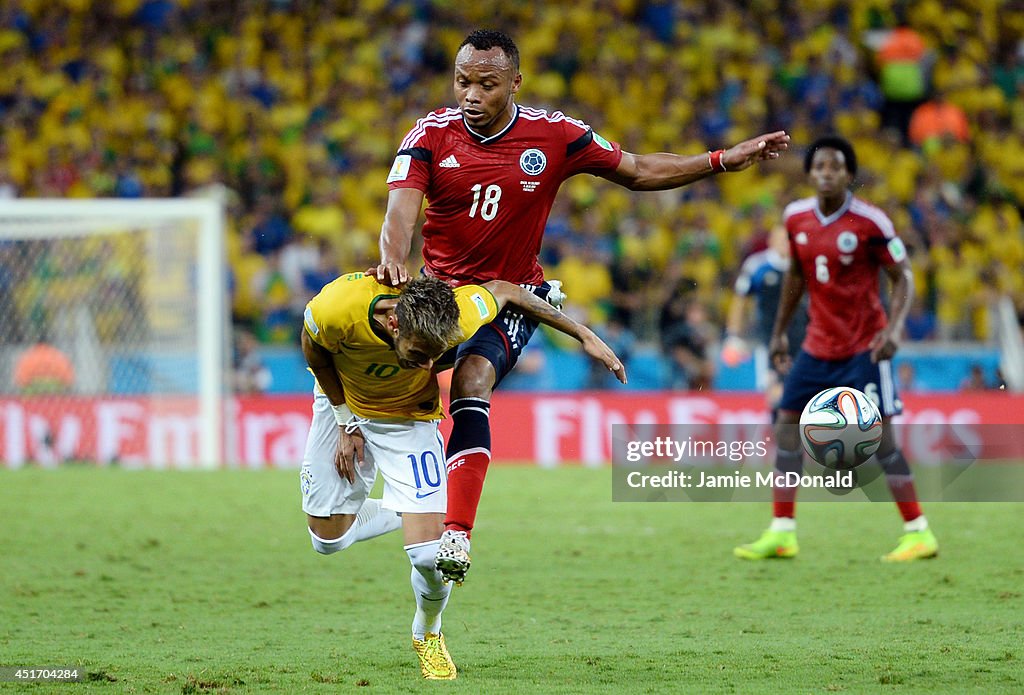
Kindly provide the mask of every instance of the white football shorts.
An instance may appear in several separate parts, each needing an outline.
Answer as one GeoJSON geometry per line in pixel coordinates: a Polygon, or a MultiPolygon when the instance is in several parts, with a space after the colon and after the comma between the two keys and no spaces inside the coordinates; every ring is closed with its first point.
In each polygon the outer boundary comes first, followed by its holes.
{"type": "Polygon", "coordinates": [[[326,517],[335,514],[355,514],[368,496],[379,470],[384,480],[382,507],[401,513],[445,513],[447,501],[446,478],[443,440],[439,430],[439,421],[391,420],[370,420],[358,425],[365,439],[364,460],[357,466],[355,483],[350,483],[339,475],[333,463],[340,431],[328,398],[316,392],[313,405],[313,415],[300,474],[303,511],[311,516],[326,517]]]}

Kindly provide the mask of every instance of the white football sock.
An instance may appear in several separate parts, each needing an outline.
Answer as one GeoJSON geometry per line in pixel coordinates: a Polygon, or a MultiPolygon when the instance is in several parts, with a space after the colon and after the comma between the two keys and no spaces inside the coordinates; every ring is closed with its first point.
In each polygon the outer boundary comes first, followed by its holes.
{"type": "Polygon", "coordinates": [[[383,509],[381,500],[368,498],[364,502],[357,514],[352,526],[339,538],[330,540],[321,538],[308,528],[314,550],[322,554],[331,554],[343,550],[357,542],[371,539],[397,529],[401,527],[401,517],[393,511],[383,509]]]}
{"type": "Polygon", "coordinates": [[[786,517],[773,517],[770,527],[770,530],[780,532],[796,532],[796,522],[794,518],[786,517]]]}
{"type": "Polygon", "coordinates": [[[307,529],[311,538],[312,547],[319,553],[326,555],[332,554],[340,551],[350,546],[352,542],[347,533],[336,539],[324,539],[315,534],[311,529],[307,529]]]}
{"type": "Polygon", "coordinates": [[[353,543],[370,539],[401,528],[402,523],[401,518],[396,512],[382,508],[382,500],[373,498],[367,498],[356,515],[356,519],[352,526],[345,535],[353,534],[353,543]]]}
{"type": "Polygon", "coordinates": [[[922,515],[914,519],[904,523],[904,530],[909,533],[912,532],[919,532],[928,529],[928,523],[924,515],[922,515]]]}
{"type": "Polygon", "coordinates": [[[448,602],[452,585],[445,583],[440,572],[433,566],[439,543],[439,539],[428,542],[404,546],[412,564],[411,581],[416,604],[416,610],[412,625],[412,634],[415,639],[422,640],[426,633],[439,634],[441,629],[441,615],[448,602]]]}

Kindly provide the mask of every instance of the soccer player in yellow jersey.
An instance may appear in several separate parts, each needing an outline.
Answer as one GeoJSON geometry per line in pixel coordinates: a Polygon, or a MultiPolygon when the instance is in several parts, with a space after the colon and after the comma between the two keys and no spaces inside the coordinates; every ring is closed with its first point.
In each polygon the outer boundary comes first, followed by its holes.
{"type": "Polygon", "coordinates": [[[448,350],[470,338],[481,327],[491,322],[508,303],[529,319],[544,323],[580,340],[587,354],[600,361],[625,384],[625,370],[613,351],[591,331],[521,286],[499,280],[453,288],[437,278],[419,277],[398,290],[360,272],[338,277],[307,304],[302,335],[303,354],[316,379],[312,420],[300,476],[303,504],[314,549],[328,555],[402,526],[416,604],[411,636],[425,679],[454,679],[457,674],[441,633],[441,615],[452,589],[435,565],[447,502],[444,444],[438,428],[443,412],[436,375],[439,361],[448,350]],[[385,482],[382,500],[367,498],[379,469],[385,482]]]}

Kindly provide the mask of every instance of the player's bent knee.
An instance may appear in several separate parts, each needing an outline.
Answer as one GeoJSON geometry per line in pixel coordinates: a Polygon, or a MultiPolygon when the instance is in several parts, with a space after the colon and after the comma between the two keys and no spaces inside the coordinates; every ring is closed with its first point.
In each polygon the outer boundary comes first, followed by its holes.
{"type": "Polygon", "coordinates": [[[320,538],[312,529],[308,529],[311,539],[312,546],[316,552],[325,555],[329,555],[343,550],[352,544],[352,540],[347,533],[338,538],[332,539],[320,538]]]}
{"type": "Polygon", "coordinates": [[[438,538],[434,540],[405,546],[405,548],[411,564],[416,571],[425,576],[431,576],[436,572],[435,563],[435,559],[440,542],[438,538]]]}
{"type": "Polygon", "coordinates": [[[493,365],[487,359],[477,355],[468,355],[459,361],[454,372],[451,387],[453,394],[457,394],[457,397],[472,397],[489,399],[496,380],[496,373],[493,365]]]}

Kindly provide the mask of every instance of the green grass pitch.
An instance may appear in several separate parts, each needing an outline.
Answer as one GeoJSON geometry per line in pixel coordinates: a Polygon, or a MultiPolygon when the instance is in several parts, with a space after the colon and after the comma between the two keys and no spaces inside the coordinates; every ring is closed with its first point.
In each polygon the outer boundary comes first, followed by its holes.
{"type": "Polygon", "coordinates": [[[408,564],[397,533],[325,558],[311,551],[299,506],[295,471],[137,472],[95,469],[0,471],[0,666],[78,666],[88,675],[85,684],[0,685],[0,691],[43,693],[336,693],[340,692],[563,693],[853,693],[1024,692],[1024,553],[1020,539],[1020,504],[931,504],[924,508],[942,544],[939,559],[902,566],[882,565],[877,558],[895,545],[901,526],[893,504],[821,503],[799,507],[801,554],[796,560],[744,564],[730,555],[733,545],[753,539],[768,522],[767,504],[612,504],[609,469],[496,467],[490,471],[474,541],[474,566],[465,585],[455,590],[445,618],[445,633],[461,675],[454,683],[422,683],[408,638],[412,606],[408,564]]]}

